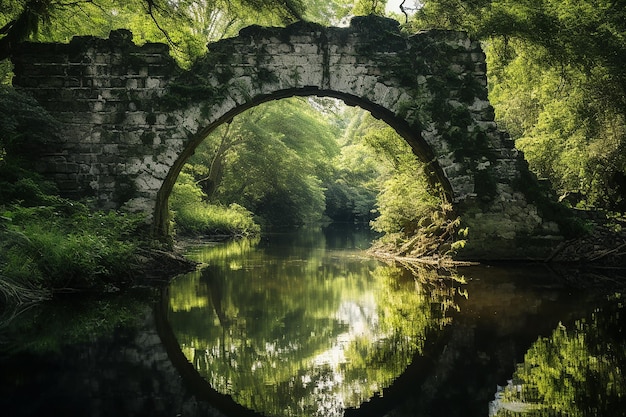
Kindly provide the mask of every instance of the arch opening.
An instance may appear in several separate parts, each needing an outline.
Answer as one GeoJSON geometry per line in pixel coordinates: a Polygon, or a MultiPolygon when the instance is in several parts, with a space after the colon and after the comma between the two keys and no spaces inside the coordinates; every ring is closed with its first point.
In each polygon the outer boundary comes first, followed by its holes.
{"type": "Polygon", "coordinates": [[[454,195],[452,187],[429,144],[425,141],[420,132],[413,128],[404,120],[396,116],[393,112],[367,100],[350,94],[329,90],[321,90],[312,87],[306,88],[284,90],[262,96],[230,110],[216,120],[207,124],[195,133],[180,153],[168,173],[157,195],[153,225],[156,236],[167,237],[170,233],[169,197],[184,165],[193,154],[198,146],[204,141],[219,127],[225,124],[230,124],[234,118],[252,109],[265,103],[295,97],[315,97],[336,99],[351,107],[357,107],[368,112],[376,119],[381,120],[395,131],[408,145],[423,167],[425,174],[430,186],[439,188],[443,193],[442,197],[447,201],[451,201],[454,195]]]}

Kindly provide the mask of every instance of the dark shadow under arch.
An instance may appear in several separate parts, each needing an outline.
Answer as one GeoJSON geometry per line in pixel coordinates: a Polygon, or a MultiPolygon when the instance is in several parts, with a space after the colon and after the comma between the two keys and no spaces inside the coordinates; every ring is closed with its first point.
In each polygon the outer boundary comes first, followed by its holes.
{"type": "Polygon", "coordinates": [[[185,147],[171,168],[157,194],[154,216],[153,225],[156,236],[167,237],[169,233],[169,214],[168,203],[170,194],[182,168],[189,157],[193,155],[197,146],[209,136],[216,128],[225,123],[229,123],[232,119],[245,111],[269,101],[284,99],[292,97],[303,97],[314,96],[336,98],[351,106],[359,107],[371,113],[374,118],[382,120],[395,130],[409,145],[420,161],[425,164],[425,171],[431,184],[441,186],[445,198],[452,202],[453,194],[452,188],[434,153],[429,145],[423,138],[420,131],[416,131],[403,119],[396,116],[393,112],[370,101],[353,95],[331,90],[321,90],[316,87],[305,87],[277,91],[271,94],[258,96],[245,103],[230,110],[214,122],[199,130],[185,147]]]}

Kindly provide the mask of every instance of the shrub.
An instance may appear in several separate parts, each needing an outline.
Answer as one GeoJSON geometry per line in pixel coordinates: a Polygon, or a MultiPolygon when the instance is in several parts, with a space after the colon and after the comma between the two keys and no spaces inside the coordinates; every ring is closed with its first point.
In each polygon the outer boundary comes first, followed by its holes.
{"type": "Polygon", "coordinates": [[[206,196],[196,184],[190,174],[181,173],[170,198],[170,209],[173,215],[174,226],[177,233],[185,235],[196,235],[245,236],[259,234],[260,226],[254,221],[252,212],[237,204],[226,206],[215,204],[210,204],[201,200],[206,196]]]}
{"type": "Polygon", "coordinates": [[[254,222],[253,214],[243,207],[237,204],[232,204],[227,207],[220,205],[213,205],[203,202],[197,202],[192,204],[188,204],[178,208],[174,215],[174,220],[177,232],[186,235],[202,235],[243,236],[258,234],[261,231],[259,225],[254,222]]]}
{"type": "Polygon", "coordinates": [[[422,227],[420,223],[424,217],[430,218],[431,214],[439,209],[442,203],[440,198],[432,194],[425,179],[417,170],[396,172],[391,178],[386,181],[377,199],[377,204],[379,215],[377,219],[371,222],[372,228],[378,232],[389,233],[401,233],[407,236],[413,235],[422,227]]]}
{"type": "Polygon", "coordinates": [[[141,216],[116,213],[92,212],[83,204],[58,198],[59,203],[54,206],[29,207],[13,206],[4,211],[3,216],[7,224],[0,232],[2,239],[0,246],[0,271],[5,278],[16,282],[33,284],[56,289],[65,288],[83,288],[122,282],[131,278],[133,273],[139,270],[139,266],[135,260],[135,255],[139,242],[137,238],[141,236],[139,231],[143,224],[141,216]]]}

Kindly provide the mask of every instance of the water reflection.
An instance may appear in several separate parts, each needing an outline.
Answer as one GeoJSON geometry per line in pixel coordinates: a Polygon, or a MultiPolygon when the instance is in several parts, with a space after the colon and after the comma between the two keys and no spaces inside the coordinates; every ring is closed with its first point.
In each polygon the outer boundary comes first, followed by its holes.
{"type": "Polygon", "coordinates": [[[578,291],[560,283],[544,265],[463,268],[467,283],[438,281],[438,271],[416,270],[414,274],[366,259],[358,249],[368,247],[367,238],[312,234],[278,240],[245,241],[194,252],[208,267],[206,271],[175,282],[166,301],[153,311],[157,295],[148,287],[111,295],[70,294],[33,307],[0,327],[0,414],[10,416],[211,416],[226,415],[239,417],[252,415],[213,394],[201,395],[213,370],[221,371],[212,378],[231,392],[240,391],[254,404],[268,404],[264,392],[272,396],[281,388],[286,393],[269,405],[296,413],[338,414],[353,401],[359,408],[344,410],[344,416],[429,417],[520,416],[626,416],[626,344],[623,297],[591,290],[578,291]],[[289,395],[301,399],[285,407],[289,395]],[[266,384],[277,382],[281,386],[267,389],[266,384]],[[493,402],[497,384],[503,387],[493,402]],[[203,380],[193,363],[205,372],[203,380]],[[377,391],[366,403],[357,403],[377,391]]]}
{"type": "Polygon", "coordinates": [[[52,416],[128,417],[133,416],[218,416],[213,406],[195,401],[181,382],[179,376],[173,367],[156,331],[152,307],[158,298],[154,291],[147,289],[135,289],[124,294],[96,295],[74,294],[32,307],[18,316],[0,332],[0,415],[15,417],[52,416]]]}
{"type": "Polygon", "coordinates": [[[490,405],[490,416],[515,416],[519,415],[543,417],[552,416],[614,416],[626,414],[626,341],[624,307],[623,298],[619,295],[615,295],[602,307],[595,310],[590,316],[577,320],[569,326],[560,323],[550,336],[538,338],[525,354],[523,363],[518,365],[513,377],[506,386],[499,388],[494,401],[490,405]]]}
{"type": "Polygon", "coordinates": [[[385,265],[363,256],[358,250],[335,250],[319,244],[325,237],[318,233],[279,240],[240,241],[218,246],[197,248],[192,255],[208,266],[178,279],[169,288],[169,321],[184,354],[202,376],[219,392],[230,394],[238,403],[267,415],[284,416],[341,416],[347,407],[357,407],[375,395],[380,395],[407,367],[423,347],[427,332],[442,328],[449,320],[448,310],[453,306],[458,283],[442,281],[436,272],[414,275],[401,268],[385,265]]]}

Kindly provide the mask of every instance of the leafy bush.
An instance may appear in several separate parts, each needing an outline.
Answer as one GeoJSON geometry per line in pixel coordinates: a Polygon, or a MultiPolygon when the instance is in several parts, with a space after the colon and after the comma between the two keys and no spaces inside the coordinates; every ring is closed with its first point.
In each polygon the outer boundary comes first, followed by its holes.
{"type": "Polygon", "coordinates": [[[436,211],[441,205],[441,199],[436,196],[433,196],[423,175],[420,175],[417,169],[411,169],[397,172],[385,182],[377,200],[379,217],[371,223],[374,230],[386,233],[403,233],[406,237],[417,233],[418,229],[423,226],[420,222],[425,218],[430,218],[432,213],[436,211]]]}
{"type": "Polygon", "coordinates": [[[373,253],[393,256],[415,258],[432,258],[444,263],[452,257],[457,251],[465,246],[468,229],[460,229],[460,217],[455,218],[451,214],[451,207],[449,203],[442,203],[439,207],[420,219],[416,230],[409,235],[401,231],[388,233],[375,241],[371,249],[373,253]]]}
{"type": "Polygon", "coordinates": [[[202,202],[197,202],[199,203],[187,205],[178,209],[175,213],[174,218],[176,229],[179,233],[189,235],[212,235],[243,236],[256,234],[260,232],[260,226],[253,221],[252,213],[243,207],[236,204],[232,204],[227,207],[219,205],[213,205],[202,202]]]}
{"type": "Polygon", "coordinates": [[[212,235],[243,236],[259,234],[260,228],[253,218],[253,214],[243,207],[237,204],[232,204],[228,206],[210,204],[201,200],[205,195],[194,182],[192,176],[186,173],[180,173],[179,179],[172,192],[170,199],[170,209],[173,215],[173,221],[177,232],[184,235],[212,235]]]}
{"type": "Polygon", "coordinates": [[[94,287],[129,280],[139,269],[135,254],[139,243],[136,239],[141,236],[140,229],[143,225],[142,217],[138,215],[130,215],[111,212],[92,212],[83,204],[62,199],[57,197],[59,203],[54,206],[25,207],[13,206],[5,209],[3,216],[7,224],[0,232],[0,274],[14,282],[25,283],[53,289],[94,287]]]}

